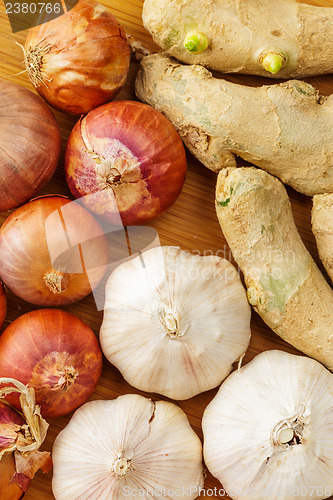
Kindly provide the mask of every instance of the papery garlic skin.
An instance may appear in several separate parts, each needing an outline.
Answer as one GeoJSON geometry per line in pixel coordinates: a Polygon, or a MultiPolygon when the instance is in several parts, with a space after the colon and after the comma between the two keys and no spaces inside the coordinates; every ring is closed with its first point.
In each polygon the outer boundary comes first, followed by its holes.
{"type": "Polygon", "coordinates": [[[219,479],[228,494],[234,499],[246,500],[251,499],[290,500],[297,497],[309,499],[324,499],[330,497],[333,493],[333,375],[318,362],[306,357],[293,355],[280,351],[268,351],[258,355],[254,360],[229,376],[205,411],[202,424],[204,433],[204,456],[206,464],[211,473],[219,479]]]}
{"type": "Polygon", "coordinates": [[[52,487],[56,500],[108,500],[137,498],[141,490],[146,498],[161,497],[195,499],[203,485],[202,448],[200,440],[192,429],[184,412],[174,404],[162,401],[155,402],[138,395],[125,395],[111,401],[94,401],[85,404],[76,411],[66,428],[56,438],[53,449],[54,473],[52,487]],[[157,494],[165,489],[166,495],[157,494]]]}
{"type": "Polygon", "coordinates": [[[103,322],[100,333],[100,340],[103,351],[108,360],[118,368],[129,383],[140,390],[159,393],[173,399],[182,400],[218,386],[232,370],[232,363],[244,354],[249,344],[251,311],[237,271],[227,260],[214,256],[195,256],[176,247],[164,247],[152,248],[133,259],[118,266],[109,278],[106,287],[106,297],[103,322]]]}

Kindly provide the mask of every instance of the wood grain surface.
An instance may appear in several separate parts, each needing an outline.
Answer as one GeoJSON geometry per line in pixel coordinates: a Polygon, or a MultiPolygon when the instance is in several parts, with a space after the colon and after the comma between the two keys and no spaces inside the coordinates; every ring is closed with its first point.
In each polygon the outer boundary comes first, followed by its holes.
{"type": "MultiPolygon", "coordinates": [[[[230,251],[222,234],[215,214],[214,203],[214,194],[216,175],[208,170],[188,153],[188,174],[182,194],[169,211],[150,225],[157,230],[162,245],[177,245],[188,251],[219,255],[231,259],[230,251]]],[[[24,71],[22,50],[16,42],[23,43],[26,35],[25,31],[13,34],[5,12],[4,0],[0,0],[0,76],[25,86],[32,90],[28,77],[24,71]]],[[[108,6],[128,33],[136,37],[146,44],[150,49],[157,50],[149,34],[143,28],[141,18],[143,0],[107,0],[101,2],[108,6]]],[[[244,359],[244,364],[264,350],[279,349],[292,353],[298,353],[295,349],[281,340],[264,324],[257,314],[252,312],[252,337],[250,346],[244,359]]],[[[311,199],[288,188],[297,225],[306,246],[322,270],[310,225],[311,199]]],[[[141,393],[124,381],[117,370],[105,358],[103,372],[97,388],[91,399],[111,399],[125,393],[141,393]]],[[[62,132],[62,157],[55,176],[41,192],[41,194],[53,193],[70,195],[65,180],[63,169],[63,154],[68,136],[76,121],[75,117],[54,111],[62,132]]],[[[202,438],[201,419],[204,409],[216,393],[215,389],[178,404],[186,413],[197,434],[202,438]]],[[[102,312],[98,312],[91,295],[78,303],[63,308],[79,316],[89,324],[97,335],[102,321],[102,312]]],[[[38,471],[26,496],[26,500],[50,500],[54,498],[51,487],[52,473],[45,475],[38,471]]],[[[34,307],[18,299],[7,291],[9,309],[5,325],[34,307]]],[[[43,449],[51,450],[54,439],[71,418],[71,415],[50,421],[50,427],[43,449]]],[[[135,99],[133,88],[133,84],[139,63],[132,62],[128,81],[116,99],[135,99]]],[[[333,75],[306,79],[324,94],[333,93],[333,75]]],[[[228,80],[255,86],[273,81],[257,77],[234,75],[225,75],[228,80]]],[[[206,488],[221,488],[220,483],[207,472],[206,488]]],[[[311,0],[306,3],[333,7],[333,0],[311,0]]],[[[6,218],[9,213],[0,213],[0,225],[6,218]]],[[[165,399],[153,393],[152,399],[165,399]]],[[[87,447],[94,446],[94,443],[87,443],[87,447]]]]}

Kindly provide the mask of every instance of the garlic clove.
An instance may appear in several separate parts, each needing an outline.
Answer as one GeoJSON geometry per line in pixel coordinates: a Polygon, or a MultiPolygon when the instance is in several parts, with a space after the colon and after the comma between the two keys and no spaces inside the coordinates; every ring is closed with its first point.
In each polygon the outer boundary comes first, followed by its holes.
{"type": "Polygon", "coordinates": [[[157,247],[149,250],[137,257],[117,267],[107,282],[104,318],[100,333],[101,347],[107,359],[117,367],[129,383],[144,391],[159,393],[174,399],[186,399],[219,385],[232,369],[232,363],[243,355],[248,346],[250,338],[250,319],[251,311],[237,271],[227,260],[212,256],[194,256],[176,247],[157,247]]]}
{"type": "Polygon", "coordinates": [[[87,500],[93,498],[108,500],[137,497],[141,491],[150,499],[160,491],[166,490],[168,498],[196,498],[203,483],[202,452],[201,442],[190,426],[185,413],[174,404],[162,401],[155,402],[138,395],[125,395],[111,401],[94,401],[85,404],[76,411],[66,428],[59,434],[55,441],[53,451],[54,474],[53,479],[53,490],[56,500],[87,500]],[[191,492],[185,490],[192,487],[191,492]]]}
{"type": "Polygon", "coordinates": [[[216,396],[205,410],[203,421],[205,462],[211,473],[219,479],[230,496],[235,499],[253,499],[260,500],[265,498],[287,500],[300,496],[304,498],[322,499],[330,497],[333,492],[333,375],[316,361],[302,356],[296,356],[280,351],[269,351],[260,354],[251,362],[232,374],[222,385],[216,396]]]}

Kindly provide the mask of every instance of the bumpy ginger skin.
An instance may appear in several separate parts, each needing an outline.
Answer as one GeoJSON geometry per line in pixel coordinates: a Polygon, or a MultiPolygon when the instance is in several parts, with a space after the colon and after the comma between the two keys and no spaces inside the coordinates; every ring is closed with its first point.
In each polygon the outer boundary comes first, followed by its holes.
{"type": "Polygon", "coordinates": [[[214,78],[208,70],[198,65],[189,66],[181,64],[164,53],[143,57],[136,81],[136,93],[139,99],[146,102],[160,111],[173,123],[189,150],[207,167],[214,171],[218,171],[225,167],[236,166],[235,154],[274,175],[297,190],[308,195],[333,191],[333,95],[323,99],[310,84],[296,80],[291,80],[284,83],[253,88],[214,78]]]}
{"type": "Polygon", "coordinates": [[[333,281],[333,194],[329,193],[325,194],[317,195],[313,196],[312,220],[312,230],[316,240],[319,256],[331,280],[333,281]]]}
{"type": "Polygon", "coordinates": [[[209,68],[224,72],[236,72],[281,78],[302,77],[333,72],[333,8],[315,6],[298,3],[293,0],[145,0],[143,11],[143,21],[146,28],[152,35],[156,43],[174,57],[187,64],[200,64],[209,68]],[[194,30],[206,35],[210,41],[208,49],[199,53],[192,53],[186,50],[186,35],[194,30]],[[267,71],[263,65],[263,58],[266,53],[281,53],[285,60],[280,70],[275,74],[267,71]]]}
{"type": "Polygon", "coordinates": [[[333,292],[329,286],[302,242],[294,221],[288,196],[282,182],[263,171],[250,167],[223,170],[219,173],[216,190],[216,209],[221,228],[236,261],[244,275],[249,301],[265,322],[275,333],[301,351],[325,365],[328,369],[333,370],[333,292]]]}

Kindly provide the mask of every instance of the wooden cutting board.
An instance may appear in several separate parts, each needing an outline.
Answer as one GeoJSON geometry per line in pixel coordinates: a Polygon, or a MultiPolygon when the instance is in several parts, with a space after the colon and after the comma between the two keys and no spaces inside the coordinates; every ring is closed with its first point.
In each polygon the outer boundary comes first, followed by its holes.
{"type": "MultiPolygon", "coordinates": [[[[157,230],[162,245],[177,245],[186,250],[202,254],[213,254],[231,259],[231,255],[216,218],[214,206],[214,194],[216,175],[208,170],[188,153],[188,175],[182,194],[168,212],[150,225],[157,230]]],[[[26,73],[17,74],[24,70],[22,50],[16,42],[23,43],[27,32],[12,33],[5,11],[3,0],[0,0],[0,76],[25,86],[32,90],[26,73]]],[[[108,6],[128,33],[138,38],[151,49],[156,50],[150,36],[143,27],[141,17],[143,0],[106,0],[101,3],[108,6]]],[[[250,346],[244,359],[244,364],[264,350],[278,349],[297,354],[296,350],[276,336],[261,320],[257,314],[252,314],[252,337],[250,346]]],[[[310,222],[311,199],[288,188],[297,225],[306,246],[323,271],[323,267],[319,261],[310,222]]],[[[104,369],[98,386],[91,399],[111,399],[125,393],[141,393],[124,381],[121,375],[108,361],[104,359],[104,369]]],[[[212,390],[183,402],[177,403],[186,413],[195,431],[202,439],[201,420],[204,409],[214,396],[217,390],[212,390]]],[[[63,308],[79,316],[89,324],[97,335],[102,321],[102,312],[98,312],[94,303],[93,297],[90,296],[76,304],[63,308]]],[[[25,498],[29,500],[50,500],[54,498],[51,487],[52,472],[45,476],[38,471],[25,498]]],[[[43,190],[41,194],[53,193],[71,195],[66,185],[62,159],[55,176],[43,190]]],[[[35,308],[8,293],[9,308],[6,325],[24,313],[35,308]]],[[[53,441],[61,429],[65,427],[72,415],[50,421],[50,428],[43,449],[51,450],[53,441]]],[[[62,152],[64,150],[68,136],[76,121],[73,117],[54,111],[62,132],[62,152]]],[[[133,61],[127,83],[116,99],[135,99],[133,85],[138,66],[133,61]]],[[[324,94],[333,93],[333,75],[307,79],[324,94]]],[[[254,86],[273,81],[257,77],[234,75],[226,76],[229,80],[254,86]]],[[[207,472],[206,489],[222,488],[217,480],[207,472]]],[[[306,3],[333,7],[333,0],[311,0],[306,3]]],[[[3,212],[0,216],[0,225],[4,221],[8,214],[3,212]]],[[[153,399],[165,399],[153,393],[153,399]]],[[[95,443],[86,443],[90,448],[95,443]]],[[[219,497],[218,493],[212,497],[219,497]]]]}

